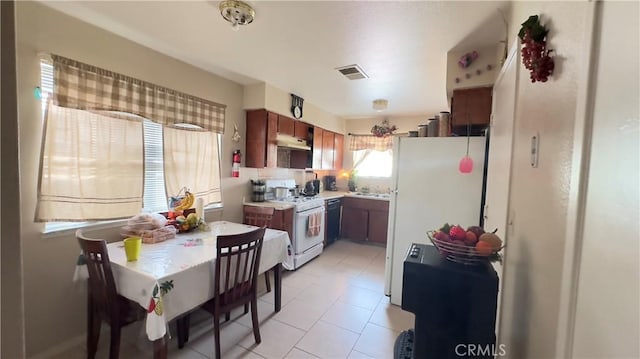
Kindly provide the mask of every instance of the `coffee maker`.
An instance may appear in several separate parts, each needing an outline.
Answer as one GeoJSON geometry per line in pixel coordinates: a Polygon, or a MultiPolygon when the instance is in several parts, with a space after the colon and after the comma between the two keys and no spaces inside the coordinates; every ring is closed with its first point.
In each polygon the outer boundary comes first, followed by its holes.
{"type": "Polygon", "coordinates": [[[324,176],[325,185],[325,189],[329,191],[337,191],[336,178],[336,176],[324,176]]]}

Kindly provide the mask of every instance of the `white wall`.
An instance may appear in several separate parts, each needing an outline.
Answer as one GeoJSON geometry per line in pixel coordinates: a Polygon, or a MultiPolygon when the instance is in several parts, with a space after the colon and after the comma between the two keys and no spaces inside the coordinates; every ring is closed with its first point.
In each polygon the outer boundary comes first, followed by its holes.
{"type": "MultiPolygon", "coordinates": [[[[345,125],[344,120],[315,106],[312,102],[305,100],[303,104],[303,116],[300,120],[319,127],[338,133],[344,133],[345,125]]],[[[291,93],[266,84],[265,89],[265,108],[269,110],[289,117],[293,117],[291,113],[291,93]]],[[[302,94],[296,94],[303,97],[302,94]]]]}
{"type": "MultiPolygon", "coordinates": [[[[285,116],[292,117],[291,110],[291,95],[290,93],[265,83],[256,83],[258,84],[246,85],[244,88],[244,109],[259,109],[264,108],[268,110],[285,116]]],[[[303,104],[303,116],[300,120],[310,124],[342,134],[345,130],[345,124],[344,120],[319,108],[306,99],[303,104]]]]}
{"type": "Polygon", "coordinates": [[[16,58],[14,2],[2,1],[0,5],[0,39],[2,56],[1,61],[1,118],[0,130],[2,135],[0,145],[2,153],[1,170],[1,223],[0,240],[1,256],[0,262],[2,276],[0,289],[1,315],[0,342],[2,346],[0,352],[0,358],[19,358],[24,357],[24,337],[22,259],[20,240],[20,220],[19,173],[18,142],[17,135],[18,131],[15,63],[16,58]]]}
{"type": "Polygon", "coordinates": [[[640,46],[638,16],[640,9],[638,2],[605,2],[599,3],[602,11],[597,17],[596,38],[600,41],[595,46],[596,57],[595,61],[592,150],[588,175],[588,184],[578,288],[573,347],[573,358],[640,358],[640,263],[640,115],[639,62],[640,46]]]}
{"type": "Polygon", "coordinates": [[[471,48],[461,51],[451,51],[447,53],[447,70],[446,83],[447,99],[450,105],[453,90],[457,89],[474,87],[491,86],[494,82],[500,70],[503,51],[503,46],[494,45],[480,48],[471,48]],[[462,68],[457,64],[461,56],[474,50],[478,52],[479,56],[468,68],[462,68]],[[491,70],[487,70],[487,65],[491,65],[491,70]],[[460,82],[455,82],[457,77],[460,82]],[[480,74],[476,73],[480,70],[480,74]],[[467,75],[470,76],[467,80],[467,75]]]}
{"type": "Polygon", "coordinates": [[[559,313],[564,244],[567,221],[571,175],[577,168],[572,162],[572,152],[577,93],[582,84],[577,81],[585,70],[584,48],[591,29],[586,26],[587,2],[514,2],[508,19],[509,27],[508,36],[512,44],[521,25],[530,15],[541,14],[543,22],[549,27],[549,46],[555,50],[556,71],[547,83],[530,83],[527,69],[520,65],[517,107],[514,129],[512,174],[509,207],[513,224],[507,231],[509,245],[505,250],[505,258],[499,343],[506,345],[507,356],[511,358],[554,358],[559,313]],[[538,169],[530,167],[530,142],[533,134],[539,134],[540,141],[538,169]]]}

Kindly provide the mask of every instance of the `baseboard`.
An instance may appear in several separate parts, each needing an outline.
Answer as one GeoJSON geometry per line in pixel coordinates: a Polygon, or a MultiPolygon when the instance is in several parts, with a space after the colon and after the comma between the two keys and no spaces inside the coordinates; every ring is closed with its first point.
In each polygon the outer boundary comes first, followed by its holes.
{"type": "Polygon", "coordinates": [[[84,334],[58,344],[42,352],[28,358],[39,359],[44,359],[54,357],[64,353],[70,350],[76,346],[79,350],[83,349],[83,345],[86,339],[86,335],[84,334]]]}

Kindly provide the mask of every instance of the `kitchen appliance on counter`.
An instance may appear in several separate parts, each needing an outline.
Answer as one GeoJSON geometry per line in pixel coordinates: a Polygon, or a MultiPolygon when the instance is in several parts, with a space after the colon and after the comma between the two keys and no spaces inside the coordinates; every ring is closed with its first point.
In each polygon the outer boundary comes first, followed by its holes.
{"type": "Polygon", "coordinates": [[[265,200],[265,196],[266,188],[265,181],[263,180],[257,179],[259,180],[251,180],[252,186],[252,201],[257,202],[262,202],[265,200]]]}
{"type": "Polygon", "coordinates": [[[460,224],[466,226],[481,225],[481,217],[484,188],[484,169],[486,161],[486,137],[470,137],[468,151],[475,164],[473,171],[467,174],[460,174],[458,167],[460,159],[467,151],[467,137],[420,137],[416,138],[398,137],[394,140],[393,151],[392,194],[390,198],[385,273],[385,294],[391,296],[391,303],[400,305],[402,300],[403,260],[412,242],[429,243],[425,231],[438,229],[446,222],[460,224]]]}
{"type": "Polygon", "coordinates": [[[325,186],[325,190],[330,191],[337,191],[336,176],[332,176],[328,175],[329,176],[324,176],[325,186]]]}
{"type": "Polygon", "coordinates": [[[307,181],[305,184],[303,195],[307,197],[311,197],[316,195],[317,193],[317,191],[313,181],[307,181]]]}
{"type": "Polygon", "coordinates": [[[293,221],[292,228],[293,238],[291,238],[294,262],[294,270],[322,253],[325,229],[325,221],[324,216],[325,212],[324,199],[310,196],[295,197],[290,194],[283,198],[277,200],[274,194],[274,189],[278,187],[292,188],[296,187],[294,179],[269,179],[265,181],[267,190],[266,199],[272,202],[292,204],[294,207],[293,221]]]}

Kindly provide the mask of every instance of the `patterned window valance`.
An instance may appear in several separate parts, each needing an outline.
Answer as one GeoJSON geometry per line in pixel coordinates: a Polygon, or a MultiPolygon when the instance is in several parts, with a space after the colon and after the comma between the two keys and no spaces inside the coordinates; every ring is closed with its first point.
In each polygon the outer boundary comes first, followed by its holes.
{"type": "Polygon", "coordinates": [[[94,111],[118,111],[132,113],[164,125],[171,126],[181,122],[199,126],[208,131],[224,134],[225,114],[226,106],[150,83],[86,64],[57,55],[52,55],[54,70],[54,89],[53,98],[55,106],[94,111]]]}
{"type": "Polygon", "coordinates": [[[378,137],[371,135],[353,135],[352,133],[349,143],[349,151],[365,150],[367,149],[379,151],[385,151],[391,149],[393,144],[393,136],[378,137]]]}

